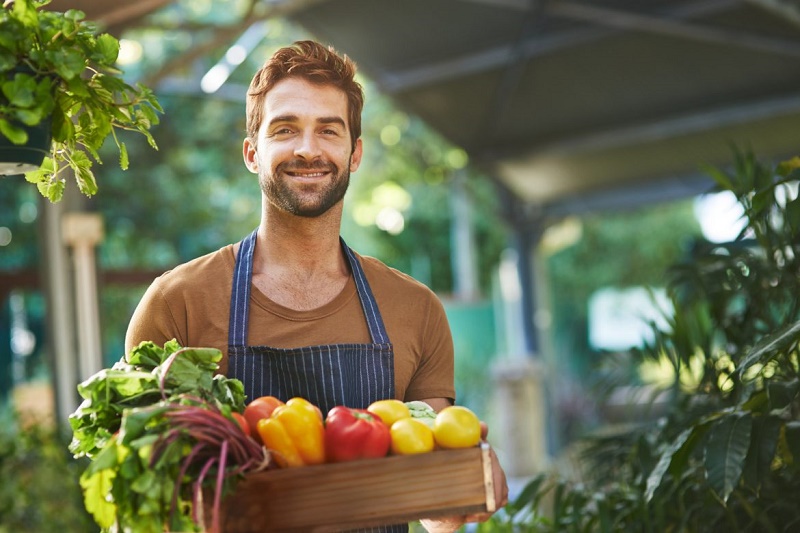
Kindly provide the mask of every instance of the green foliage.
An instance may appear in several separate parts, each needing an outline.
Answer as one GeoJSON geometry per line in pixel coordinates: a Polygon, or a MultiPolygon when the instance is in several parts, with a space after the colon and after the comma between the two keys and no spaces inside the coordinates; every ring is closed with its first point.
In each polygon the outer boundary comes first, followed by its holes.
{"type": "Polygon", "coordinates": [[[549,303],[553,314],[553,350],[555,361],[569,361],[574,368],[558,368],[565,374],[573,373],[579,380],[586,374],[597,353],[588,343],[588,309],[586,303],[597,289],[604,287],[625,288],[639,286],[661,287],[665,284],[664,265],[672,264],[684,255],[691,235],[700,235],[700,227],[693,213],[691,200],[659,206],[651,206],[618,213],[597,213],[582,218],[580,222],[581,232],[580,239],[572,245],[551,252],[544,250],[547,255],[545,265],[550,293],[558,296],[549,303]],[[608,253],[608,249],[624,251],[619,253],[608,253]]]}
{"type": "Polygon", "coordinates": [[[797,180],[800,176],[800,157],[774,167],[758,162],[752,154],[736,152],[733,172],[709,169],[721,189],[733,192],[744,209],[747,226],[735,243],[697,246],[691,259],[669,269],[669,292],[674,308],[667,328],[661,331],[653,324],[656,339],[636,353],[639,361],[665,361],[673,368],[672,406],[667,416],[653,423],[586,440],[584,458],[589,473],[583,483],[538,477],[496,523],[506,524],[525,510],[526,531],[793,531],[800,525],[800,438],[800,364],[798,357],[800,326],[798,243],[799,239],[797,180]]]}
{"type": "Polygon", "coordinates": [[[85,465],[78,461],[74,461],[66,451],[67,438],[49,425],[27,425],[23,428],[19,427],[17,419],[6,413],[1,417],[0,442],[0,533],[60,531],[92,531],[92,520],[84,510],[78,480],[80,471],[85,465]]]}
{"type": "Polygon", "coordinates": [[[121,529],[144,532],[162,532],[166,522],[172,531],[197,531],[201,489],[216,478],[215,493],[219,495],[234,482],[229,479],[266,464],[263,448],[247,437],[230,417],[233,411],[241,413],[244,407],[244,390],[241,382],[215,373],[223,353],[213,348],[182,348],[173,340],[160,347],[150,342],[142,342],[111,367],[96,373],[78,386],[78,391],[84,400],[69,419],[74,435],[69,447],[76,458],[87,457],[92,460],[79,478],[86,507],[103,531],[121,529]]]}
{"type": "Polygon", "coordinates": [[[117,138],[117,130],[131,130],[142,134],[154,149],[156,144],[149,130],[159,122],[158,112],[162,110],[153,92],[140,84],[134,87],[123,81],[115,65],[119,51],[119,41],[109,34],[98,34],[95,24],[84,20],[84,13],[73,9],[63,13],[42,9],[50,0],[15,0],[11,6],[0,11],[0,74],[3,80],[0,85],[4,98],[0,103],[0,132],[16,145],[25,144],[29,136],[22,126],[35,126],[50,120],[52,138],[50,154],[39,169],[26,174],[26,179],[35,184],[42,195],[54,202],[61,200],[65,185],[64,168],[71,169],[81,192],[90,197],[97,192],[97,184],[92,168],[93,162],[102,163],[98,151],[109,136],[113,139],[119,152],[119,166],[127,170],[129,160],[126,145],[117,138]]]}

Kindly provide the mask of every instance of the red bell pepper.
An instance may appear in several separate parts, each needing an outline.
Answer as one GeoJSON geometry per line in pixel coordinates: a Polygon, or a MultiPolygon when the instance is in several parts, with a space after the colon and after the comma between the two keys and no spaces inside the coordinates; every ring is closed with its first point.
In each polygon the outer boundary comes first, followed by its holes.
{"type": "Polygon", "coordinates": [[[325,435],[326,461],[331,462],[340,462],[366,458],[382,457],[388,454],[391,442],[390,429],[382,422],[381,418],[364,409],[354,409],[343,406],[336,406],[329,411],[325,423],[325,435]]]}

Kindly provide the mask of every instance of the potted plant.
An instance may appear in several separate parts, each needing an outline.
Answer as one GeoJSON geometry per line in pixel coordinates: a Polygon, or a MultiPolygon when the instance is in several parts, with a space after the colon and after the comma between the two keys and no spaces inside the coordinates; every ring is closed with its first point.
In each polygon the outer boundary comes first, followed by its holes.
{"type": "Polygon", "coordinates": [[[89,197],[97,192],[97,184],[92,170],[93,162],[102,163],[97,151],[110,136],[119,150],[121,169],[128,169],[127,147],[117,136],[117,130],[138,131],[145,136],[152,147],[157,148],[149,129],[158,122],[158,114],[163,111],[151,90],[141,85],[134,87],[125,82],[115,65],[119,51],[119,41],[108,33],[98,33],[96,24],[86,20],[83,12],[74,9],[63,13],[43,9],[51,0],[5,0],[0,17],[0,158],[12,151],[14,160],[0,160],[0,174],[25,174],[27,180],[37,185],[41,194],[55,203],[61,199],[66,183],[65,169],[71,169],[80,191],[89,197]],[[25,148],[27,142],[37,140],[44,143],[44,148],[25,148]]]}

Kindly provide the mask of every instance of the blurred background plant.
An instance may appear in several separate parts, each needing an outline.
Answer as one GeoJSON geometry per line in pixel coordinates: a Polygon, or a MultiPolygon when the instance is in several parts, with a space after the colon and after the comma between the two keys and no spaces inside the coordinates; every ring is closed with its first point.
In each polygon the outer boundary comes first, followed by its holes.
{"type": "MultiPolygon", "coordinates": [[[[711,244],[701,238],[701,219],[710,213],[695,208],[696,199],[688,198],[615,213],[600,211],[565,218],[549,226],[536,253],[541,310],[533,319],[541,336],[552,438],[549,449],[555,456],[570,453],[553,467],[575,475],[563,480],[547,476],[529,486],[504,513],[482,527],[569,530],[572,524],[592,530],[623,516],[647,517],[676,512],[665,498],[680,461],[654,480],[652,500],[644,500],[647,478],[684,429],[701,419],[677,419],[684,406],[711,409],[731,408],[746,389],[729,362],[747,348],[747,335],[764,334],[780,322],[780,316],[748,322],[750,307],[777,299],[781,287],[766,286],[766,292],[745,306],[741,290],[713,285],[712,280],[750,284],[752,280],[741,266],[760,273],[759,267],[733,260],[761,249],[749,233],[734,243],[711,244]],[[689,336],[655,334],[648,349],[631,351],[622,343],[598,342],[595,333],[635,333],[631,320],[616,325],[595,321],[629,305],[627,300],[612,308],[594,308],[592,302],[608,288],[620,294],[630,290],[649,291],[664,312],[655,323],[664,328],[672,321],[689,336]],[[687,302],[680,313],[669,312],[701,288],[708,291],[705,303],[687,302]],[[669,273],[674,287],[667,296],[664,266],[684,261],[669,273]],[[711,318],[725,325],[732,339],[722,338],[711,318]],[[669,407],[672,416],[655,421],[669,407]]],[[[113,165],[103,168],[103,192],[80,206],[103,215],[105,238],[97,250],[103,352],[109,365],[122,355],[124,335],[131,312],[152,278],[176,264],[238,240],[258,223],[258,185],[241,164],[241,141],[244,131],[244,104],[238,92],[275,47],[309,35],[281,19],[264,21],[264,39],[232,72],[220,91],[203,93],[180,84],[182,71],[210,72],[230,52],[227,41],[212,50],[202,43],[219,26],[242,18],[237,9],[248,2],[214,2],[176,2],[154,14],[147,24],[122,35],[125,78],[145,81],[161,69],[171,73],[156,91],[166,114],[152,133],[162,150],[154,152],[140,135],[123,133],[132,167],[124,173],[113,165]],[[174,58],[193,49],[207,51],[180,65],[174,58]]],[[[365,77],[367,100],[364,119],[365,160],[350,184],[342,234],[360,252],[375,256],[428,284],[444,300],[455,336],[457,400],[477,412],[493,426],[489,411],[494,383],[489,370],[499,356],[529,356],[502,344],[504,331],[494,311],[498,290],[498,271],[512,244],[506,223],[508,212],[490,178],[478,172],[463,150],[447,142],[418,119],[398,108],[365,77]],[[469,199],[479,294],[471,301],[455,295],[452,199],[457,184],[469,199]]],[[[25,383],[48,385],[54,377],[42,288],[23,284],[0,305],[0,393],[18,389],[25,383]]],[[[16,180],[0,180],[0,270],[18,280],[40,268],[43,208],[34,189],[16,180]]],[[[742,153],[734,175],[771,176],[773,169],[742,153]]],[[[712,431],[691,433],[684,444],[693,446],[712,431]]],[[[52,398],[34,397],[38,406],[52,410],[52,398]]],[[[71,491],[75,482],[66,474],[60,479],[71,491]]],[[[114,160],[114,145],[100,151],[114,160]]],[[[10,394],[0,402],[14,402],[10,394]]]]}
{"type": "Polygon", "coordinates": [[[543,474],[534,478],[508,507],[477,531],[508,531],[793,531],[800,527],[800,469],[800,362],[797,355],[800,338],[799,264],[800,208],[797,185],[800,174],[800,157],[773,167],[758,161],[753,154],[736,150],[734,170],[706,169],[721,189],[734,193],[743,209],[747,225],[734,242],[723,244],[698,243],[686,259],[670,267],[668,292],[673,310],[665,315],[667,328],[651,322],[654,339],[632,353],[628,361],[633,370],[655,363],[670,371],[669,402],[666,415],[630,424],[604,426],[602,431],[579,440],[575,447],[573,476],[543,474]]]}
{"type": "Polygon", "coordinates": [[[78,482],[79,476],[86,465],[73,459],[67,448],[70,436],[60,433],[51,420],[46,422],[21,416],[7,408],[0,411],[0,510],[0,533],[41,532],[86,532],[96,530],[94,522],[84,508],[82,493],[78,482]]]}

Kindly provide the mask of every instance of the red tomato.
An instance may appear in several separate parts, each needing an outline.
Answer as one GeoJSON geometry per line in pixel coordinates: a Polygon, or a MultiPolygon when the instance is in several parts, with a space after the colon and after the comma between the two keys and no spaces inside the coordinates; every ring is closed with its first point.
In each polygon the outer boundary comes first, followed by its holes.
{"type": "Polygon", "coordinates": [[[232,412],[232,416],[236,422],[241,428],[244,433],[249,436],[251,435],[251,431],[250,426],[246,418],[241,414],[237,412],[232,412]]]}
{"type": "MultiPolygon", "coordinates": [[[[284,402],[273,396],[264,396],[253,399],[244,409],[244,417],[248,423],[249,427],[256,428],[259,420],[270,417],[275,408],[284,404],[284,402]]],[[[252,435],[257,441],[261,442],[261,438],[257,431],[253,431],[252,435]]]]}

